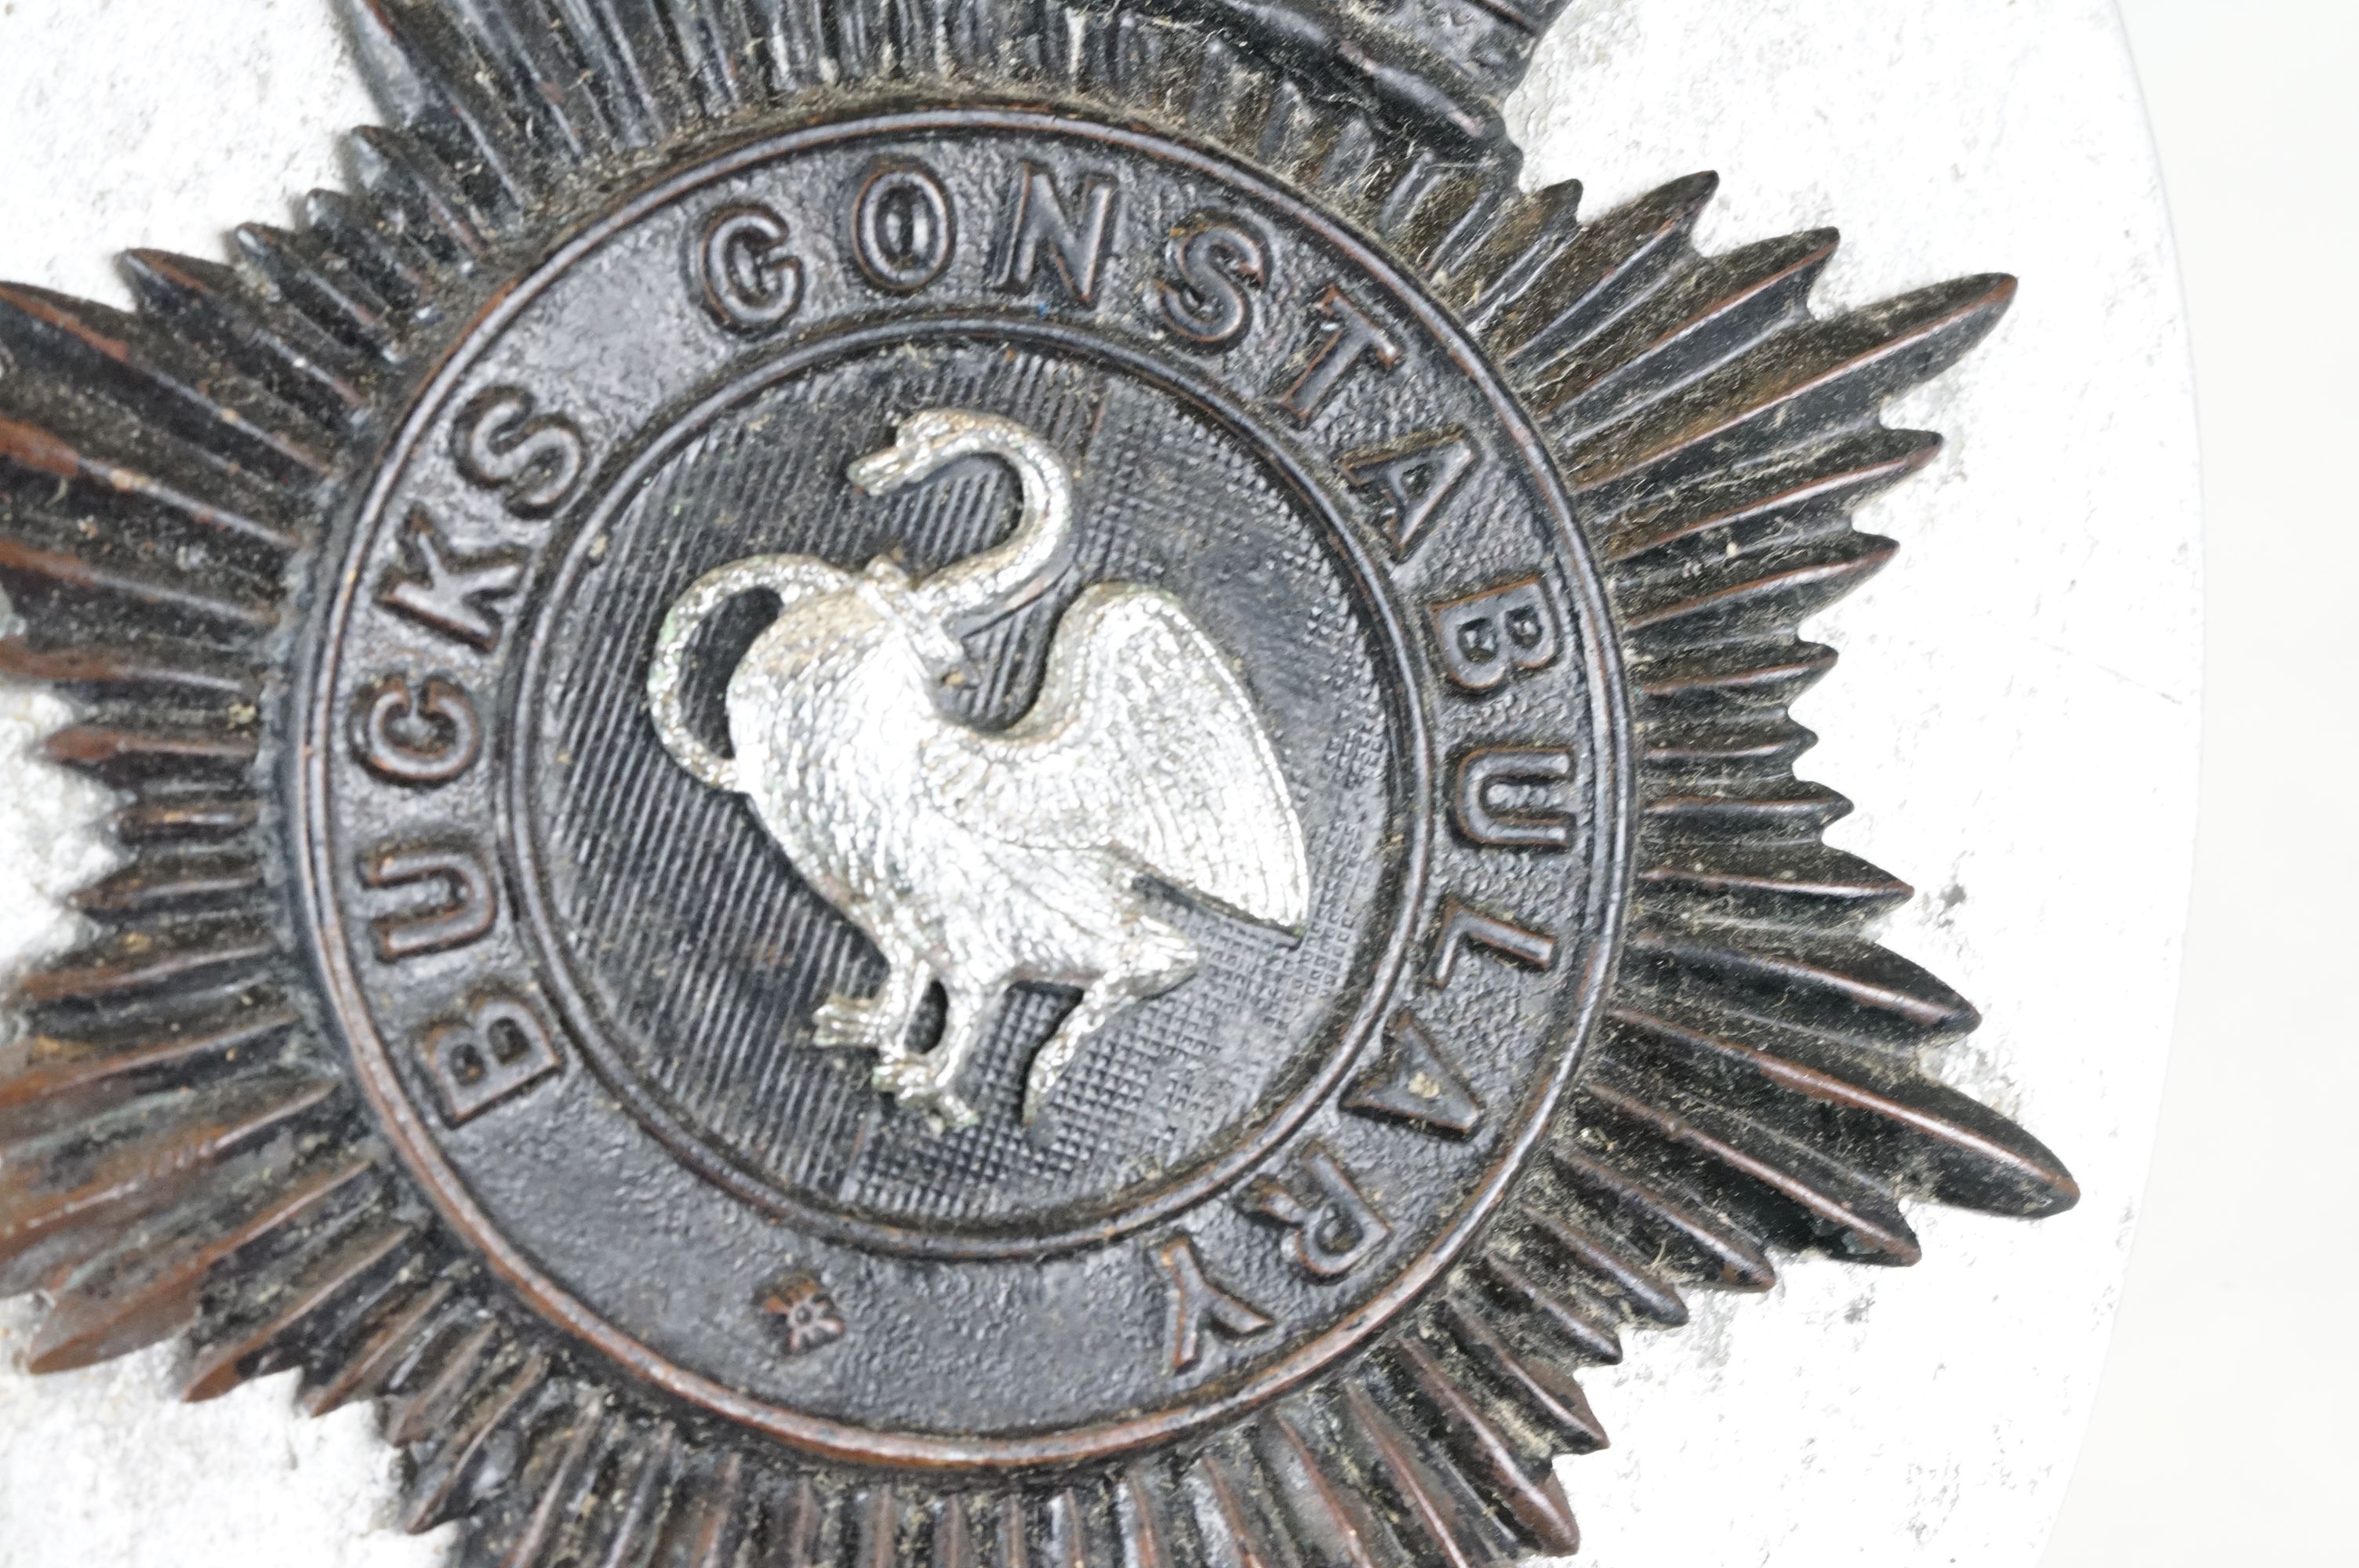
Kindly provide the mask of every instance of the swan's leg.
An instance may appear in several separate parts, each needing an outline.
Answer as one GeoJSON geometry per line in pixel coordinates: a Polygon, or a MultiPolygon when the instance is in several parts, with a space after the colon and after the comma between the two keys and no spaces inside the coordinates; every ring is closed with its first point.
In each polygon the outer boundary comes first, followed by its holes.
{"type": "Polygon", "coordinates": [[[1028,1073],[1023,1119],[1027,1125],[1038,1118],[1055,1086],[1082,1044],[1118,1012],[1135,1002],[1164,993],[1181,984],[1195,972],[1199,956],[1194,943],[1175,927],[1143,917],[1133,922],[1114,957],[1114,965],[1083,992],[1081,1001],[1035,1055],[1028,1073]]]}
{"type": "Polygon", "coordinates": [[[840,992],[832,995],[814,1011],[812,1045],[823,1049],[864,1049],[874,1051],[882,1061],[890,1062],[908,1058],[907,1039],[912,1021],[924,996],[929,975],[915,948],[878,939],[888,970],[875,995],[864,998],[840,992]]]}
{"type": "Polygon", "coordinates": [[[907,1056],[880,1062],[873,1077],[875,1087],[929,1117],[940,1130],[955,1130],[973,1125],[980,1119],[955,1091],[953,1083],[990,1023],[996,990],[946,985],[946,1013],[940,1041],[935,1049],[922,1056],[907,1056]]]}

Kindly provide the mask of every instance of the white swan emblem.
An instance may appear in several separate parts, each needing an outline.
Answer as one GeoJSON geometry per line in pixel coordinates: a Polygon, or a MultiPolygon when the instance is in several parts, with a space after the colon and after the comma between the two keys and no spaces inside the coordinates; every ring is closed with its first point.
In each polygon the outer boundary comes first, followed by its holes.
{"type": "Polygon", "coordinates": [[[875,1052],[875,1086],[948,1129],[977,1119],[954,1084],[1009,987],[1027,982],[1079,988],[1081,1000],[1031,1061],[1022,1116],[1034,1120],[1079,1048],[1122,1010],[1188,981],[1200,962],[1195,942],[1151,912],[1138,884],[1147,877],[1226,914],[1299,935],[1310,900],[1305,835],[1268,737],[1240,679],[1173,595],[1135,583],[1103,583],[1082,591],[1060,618],[1037,701],[1011,728],[986,733],[945,716],[935,693],[965,659],[958,631],[1013,611],[1048,590],[1072,531],[1072,482],[1060,454],[1019,423],[971,411],[931,410],[903,420],[895,445],[853,462],[848,478],[870,495],[917,483],[959,458],[983,454],[1006,461],[1021,484],[1021,517],[1005,543],[916,580],[881,556],[855,574],[802,555],[751,557],[713,570],[680,597],[663,623],[647,683],[653,721],[671,755],[702,783],[743,795],[803,878],[875,944],[887,972],[874,996],[833,995],[815,1012],[815,1044],[875,1052]],[[722,757],[690,731],[682,705],[686,656],[701,623],[734,597],[766,589],[782,605],[727,680],[726,710],[733,757],[722,757]],[[909,1049],[909,1026],[931,980],[942,985],[948,1009],[939,1044],[922,1054],[909,1049]]]}

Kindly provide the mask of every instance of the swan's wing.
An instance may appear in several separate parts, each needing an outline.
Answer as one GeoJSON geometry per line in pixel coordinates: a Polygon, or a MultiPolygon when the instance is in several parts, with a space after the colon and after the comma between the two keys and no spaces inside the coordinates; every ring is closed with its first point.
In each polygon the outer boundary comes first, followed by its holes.
{"type": "Polygon", "coordinates": [[[996,735],[954,727],[924,748],[922,783],[937,806],[977,832],[1027,848],[1111,852],[1180,890],[1264,924],[1299,931],[1307,914],[1309,882],[1303,832],[1268,739],[1241,682],[1174,597],[1134,585],[1103,584],[1085,591],[1067,612],[1051,648],[1040,697],[1023,721],[996,735]]]}

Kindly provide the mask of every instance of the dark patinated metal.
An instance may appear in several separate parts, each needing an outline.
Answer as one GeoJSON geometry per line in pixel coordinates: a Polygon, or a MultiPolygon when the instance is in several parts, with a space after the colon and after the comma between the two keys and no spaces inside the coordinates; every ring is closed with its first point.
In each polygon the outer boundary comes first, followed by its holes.
{"type": "Polygon", "coordinates": [[[234,265],[135,254],[137,314],[0,287],[0,576],[24,624],[0,662],[82,700],[49,754],[117,785],[127,867],[78,901],[105,935],[20,987],[29,1045],[0,1087],[0,1292],[49,1292],[34,1367],[72,1368],[185,1332],[192,1399],[299,1366],[309,1410],[374,1399],[410,1462],[405,1524],[466,1519],[471,1562],[1473,1563],[1578,1544],[1552,1459],[1605,1441],[1575,1379],[1635,1327],[1683,1323],[1687,1289],[1767,1289],[1779,1249],[1913,1262],[1904,1198],[2038,1216],[2077,1195],[2049,1152],[1919,1065],[1976,1022],[1965,1001],[1862,933],[1908,889],[1819,839],[1846,803],[1791,772],[1810,741],[1785,708],[1834,658],[1795,628],[1889,556],[1846,511],[1929,460],[1937,438],[1881,427],[1880,401],[1954,362],[2006,308],[2008,279],[1970,278],[1822,322],[1806,306],[1832,233],[1701,256],[1689,241],[1708,175],[1582,223],[1572,186],[1523,193],[1495,113],[1554,6],[694,0],[355,0],[352,24],[390,125],[353,135],[354,191],[313,195],[302,230],[242,229],[234,265]]]}

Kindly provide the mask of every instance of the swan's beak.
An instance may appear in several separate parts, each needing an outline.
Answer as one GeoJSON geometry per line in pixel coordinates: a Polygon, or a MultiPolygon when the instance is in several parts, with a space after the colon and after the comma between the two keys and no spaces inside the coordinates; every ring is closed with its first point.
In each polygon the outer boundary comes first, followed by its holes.
{"type": "Polygon", "coordinates": [[[872,495],[884,494],[926,477],[955,454],[960,438],[977,423],[977,416],[954,411],[925,410],[904,418],[897,429],[896,445],[854,460],[846,470],[850,480],[860,491],[872,495]]]}
{"type": "Polygon", "coordinates": [[[913,481],[921,472],[919,455],[906,444],[877,451],[854,460],[847,470],[848,478],[857,489],[870,495],[885,494],[913,481]]]}

